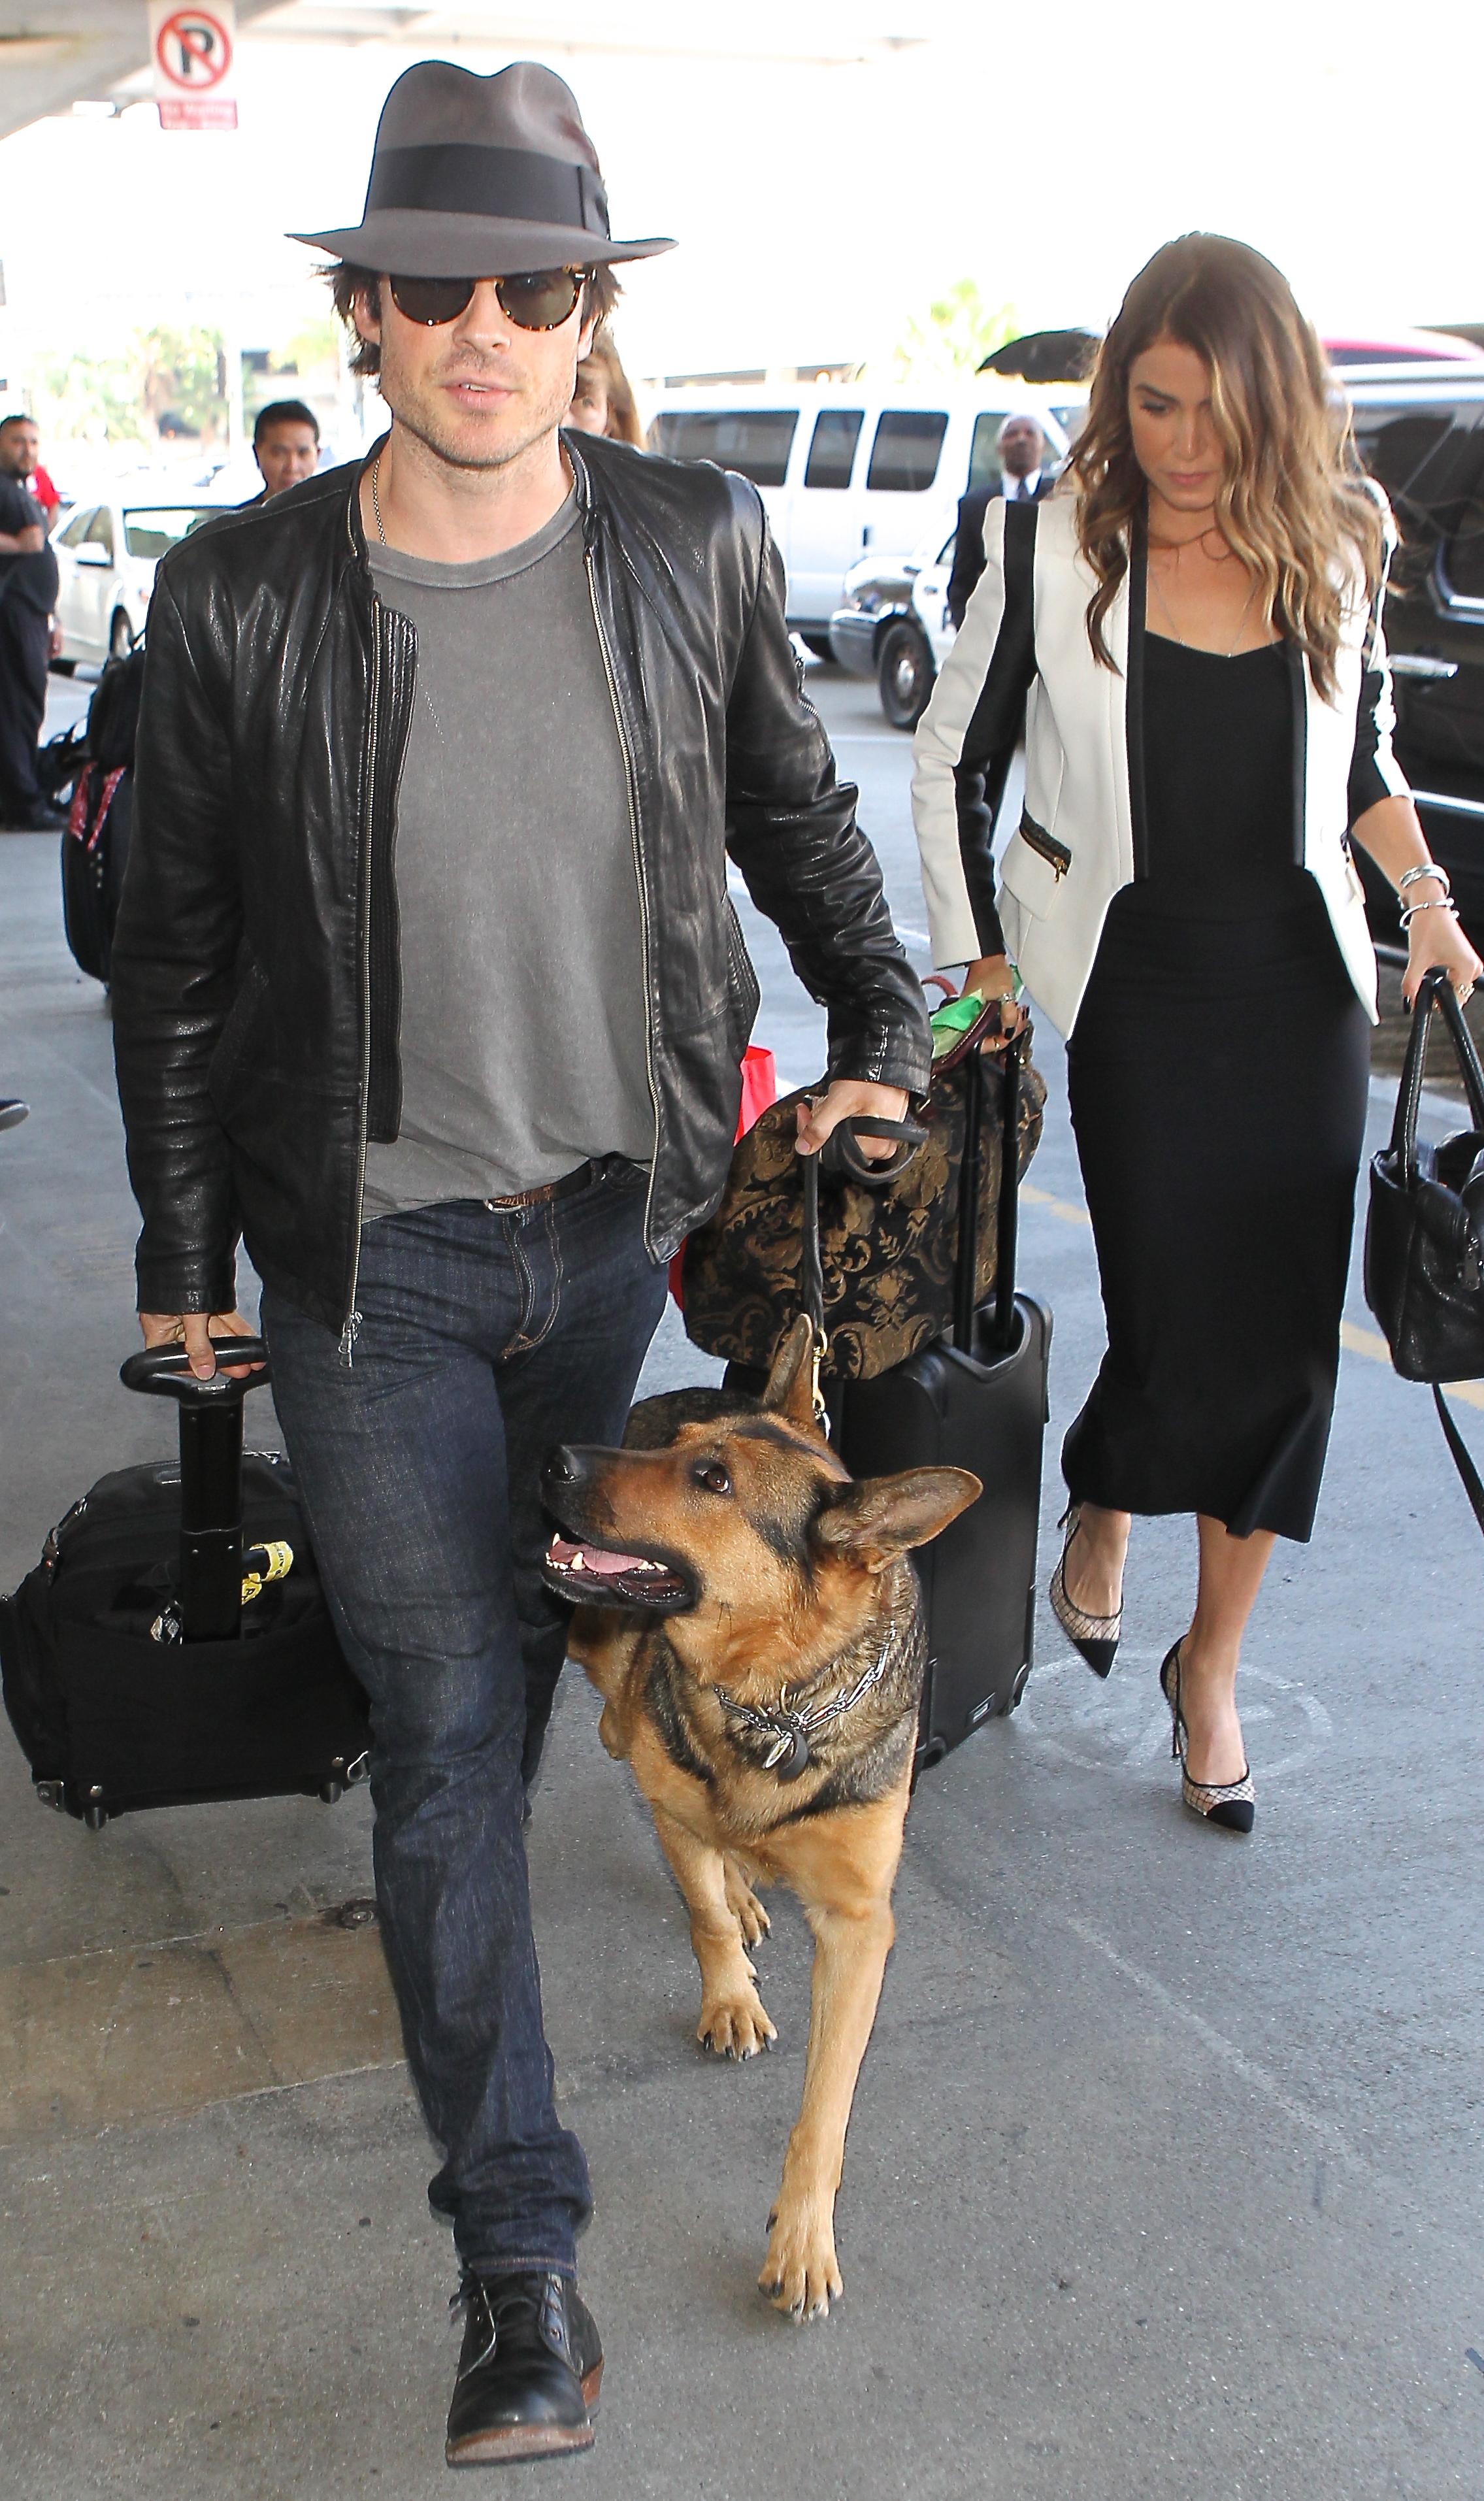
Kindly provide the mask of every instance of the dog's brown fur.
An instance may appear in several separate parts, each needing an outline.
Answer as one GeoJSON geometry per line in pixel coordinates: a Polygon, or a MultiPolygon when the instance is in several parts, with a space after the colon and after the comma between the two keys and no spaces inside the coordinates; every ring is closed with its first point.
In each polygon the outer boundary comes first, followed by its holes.
{"type": "Polygon", "coordinates": [[[688,1910],[703,1991],[698,2038],[725,2056],[747,2059],[775,2039],[748,1954],[770,1926],[754,1887],[780,1879],[798,1894],[816,1942],[803,2107],[791,2135],[760,2284],[778,2308],[800,2318],[823,2315],[841,2288],[832,2225],[846,2126],[894,1934],[890,1898],[901,1851],[925,1655],[920,1598],[907,1549],[930,1541],[979,1493],[978,1482],[962,1470],[926,1469],[853,1483],[812,1422],[807,1323],[785,1338],[762,1403],[694,1392],[637,1409],[625,1451],[557,1453],[578,1483],[547,1481],[547,1500],[569,1535],[619,1551],[656,1552],[686,1572],[694,1603],[672,1615],[580,1606],[569,1646],[605,1700],[600,1732],[610,1755],[630,1761],[688,1910]],[[775,1709],[785,1687],[794,1709],[847,1689],[887,1650],[885,1674],[850,1711],[810,1738],[808,1767],[789,1783],[763,1767],[770,1741],[726,1713],[714,1688],[760,1709],[775,1709]]]}

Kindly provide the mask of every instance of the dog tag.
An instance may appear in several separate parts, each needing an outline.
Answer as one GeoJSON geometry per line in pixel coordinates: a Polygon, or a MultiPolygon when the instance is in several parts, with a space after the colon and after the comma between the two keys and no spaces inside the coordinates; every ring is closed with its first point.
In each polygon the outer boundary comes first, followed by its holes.
{"type": "Polygon", "coordinates": [[[765,1758],[765,1769],[775,1771],[780,1782],[789,1782],[799,1777],[808,1766],[810,1758],[808,1741],[802,1730],[795,1729],[779,1736],[765,1758]]]}

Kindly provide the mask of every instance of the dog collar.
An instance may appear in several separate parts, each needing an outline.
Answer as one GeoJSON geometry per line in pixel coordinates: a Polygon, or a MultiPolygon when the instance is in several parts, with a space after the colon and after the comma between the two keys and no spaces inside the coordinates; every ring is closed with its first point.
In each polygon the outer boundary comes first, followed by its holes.
{"type": "Polygon", "coordinates": [[[895,1640],[895,1626],[889,1633],[875,1661],[846,1689],[828,1700],[796,1711],[789,1706],[789,1689],[784,1687],[775,1710],[759,1709],[736,1699],[718,1685],[711,1687],[722,1708],[741,1723],[773,1739],[761,1767],[775,1774],[781,1783],[796,1781],[811,1761],[809,1738],[844,1715],[880,1682],[895,1640]]]}

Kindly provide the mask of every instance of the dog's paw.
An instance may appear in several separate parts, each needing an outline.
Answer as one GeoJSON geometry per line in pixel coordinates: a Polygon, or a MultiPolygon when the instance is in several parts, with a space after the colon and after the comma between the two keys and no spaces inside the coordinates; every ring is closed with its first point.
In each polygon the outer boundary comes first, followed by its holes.
{"type": "Polygon", "coordinates": [[[726,1859],[726,1890],[728,1905],[739,1920],[742,1944],[748,1950],[756,1947],[771,1930],[771,1919],[763,1904],[732,1859],[726,1859]]]}
{"type": "Polygon", "coordinates": [[[759,2287],[777,2309],[801,2323],[829,2314],[831,2298],[839,2300],[843,2292],[830,2216],[805,2207],[786,2214],[776,2212],[771,2219],[771,2234],[767,2256],[758,2280],[759,2287]]]}
{"type": "Polygon", "coordinates": [[[717,1999],[704,2004],[697,2029],[697,2041],[717,2054],[734,2060],[747,2059],[770,2048],[777,2033],[755,1991],[749,1989],[746,1994],[717,1999]]]}

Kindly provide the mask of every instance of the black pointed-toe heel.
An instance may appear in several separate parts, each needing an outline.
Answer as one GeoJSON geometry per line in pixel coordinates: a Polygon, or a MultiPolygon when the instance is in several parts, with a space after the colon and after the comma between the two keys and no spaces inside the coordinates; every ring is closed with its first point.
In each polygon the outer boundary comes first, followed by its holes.
{"type": "Polygon", "coordinates": [[[1059,1523],[1066,1531],[1062,1552],[1052,1576],[1048,1591],[1051,1607],[1061,1627],[1089,1667],[1102,1679],[1106,1679],[1112,1667],[1120,1637],[1122,1609],[1109,1617],[1090,1615],[1070,1598],[1066,1582],[1066,1567],[1069,1550],[1080,1524],[1081,1505],[1071,1503],[1059,1523]]]}
{"type": "Polygon", "coordinates": [[[1186,1809],[1208,1822],[1243,1835],[1252,1833],[1255,1820],[1255,1784],[1248,1765],[1239,1780],[1227,1784],[1209,1784],[1193,1781],[1186,1768],[1188,1734],[1179,1703],[1180,1656],[1182,1642],[1177,1641],[1167,1654],[1160,1671],[1160,1685],[1172,1715],[1171,1757],[1181,1765],[1182,1802],[1186,1809]]]}

